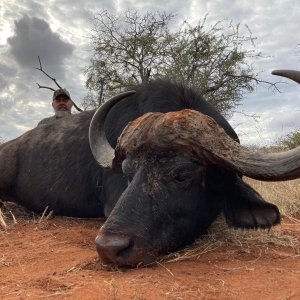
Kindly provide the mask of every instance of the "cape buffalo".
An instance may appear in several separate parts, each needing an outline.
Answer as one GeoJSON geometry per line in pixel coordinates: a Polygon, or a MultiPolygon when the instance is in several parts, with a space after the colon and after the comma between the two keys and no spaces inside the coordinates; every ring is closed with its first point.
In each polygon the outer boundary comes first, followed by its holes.
{"type": "MultiPolygon", "coordinates": [[[[108,217],[96,238],[97,251],[103,260],[122,266],[132,266],[153,261],[157,256],[183,247],[205,232],[216,217],[222,212],[230,226],[244,228],[268,228],[280,222],[280,214],[276,206],[263,200],[261,196],[241,179],[243,175],[262,180],[284,180],[300,178],[300,148],[277,154],[254,153],[239,145],[237,135],[225,119],[195,90],[174,82],[157,80],[115,97],[103,105],[96,111],[89,111],[67,117],[51,124],[40,126],[29,131],[18,138],[0,146],[0,196],[2,200],[10,199],[36,212],[43,212],[46,206],[57,215],[81,217],[94,217],[103,216],[108,217]]],[[[276,72],[300,82],[300,72],[292,71],[276,72]]]]}

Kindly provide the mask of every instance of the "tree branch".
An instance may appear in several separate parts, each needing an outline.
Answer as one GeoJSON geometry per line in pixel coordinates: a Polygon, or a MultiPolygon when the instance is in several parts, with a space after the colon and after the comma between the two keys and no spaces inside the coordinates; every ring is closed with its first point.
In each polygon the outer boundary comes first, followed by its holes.
{"type": "Polygon", "coordinates": [[[38,83],[36,83],[40,89],[41,88],[50,89],[50,90],[55,91],[55,89],[51,88],[52,87],[42,86],[38,83]]]}
{"type": "MultiPolygon", "coordinates": [[[[40,66],[39,68],[37,67],[34,68],[42,72],[43,73],[49,78],[54,81],[54,82],[57,86],[58,88],[62,88],[57,82],[55,78],[52,77],[43,70],[41,61],[39,55],[38,57],[40,66]]],[[[39,86],[39,88],[49,88],[47,87],[39,86]]]]}
{"type": "Polygon", "coordinates": [[[279,87],[278,89],[277,84],[281,82],[278,82],[273,83],[268,81],[262,80],[259,79],[249,75],[236,75],[230,74],[226,73],[228,74],[223,74],[230,77],[239,78],[244,78],[252,80],[256,82],[257,84],[264,83],[269,85],[276,89],[279,93],[280,92],[279,87]]]}

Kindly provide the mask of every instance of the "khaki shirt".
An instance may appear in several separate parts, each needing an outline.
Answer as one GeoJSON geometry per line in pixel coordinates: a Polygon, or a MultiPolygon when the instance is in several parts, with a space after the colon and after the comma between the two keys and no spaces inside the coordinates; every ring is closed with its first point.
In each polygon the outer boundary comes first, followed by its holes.
{"type": "Polygon", "coordinates": [[[46,124],[48,124],[52,123],[58,119],[58,117],[54,116],[46,118],[45,118],[40,121],[37,125],[38,126],[46,124]]]}
{"type": "Polygon", "coordinates": [[[58,115],[54,115],[54,116],[42,119],[37,125],[38,126],[48,124],[50,124],[56,121],[57,120],[65,117],[71,115],[71,113],[68,113],[60,116],[58,115]]]}

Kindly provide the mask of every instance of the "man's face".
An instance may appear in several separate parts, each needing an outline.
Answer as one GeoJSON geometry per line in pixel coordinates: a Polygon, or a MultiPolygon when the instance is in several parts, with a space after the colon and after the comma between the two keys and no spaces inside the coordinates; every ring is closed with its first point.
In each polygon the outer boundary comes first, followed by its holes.
{"type": "Polygon", "coordinates": [[[52,103],[53,108],[55,112],[60,111],[70,111],[72,107],[73,103],[71,99],[70,99],[65,95],[60,95],[56,97],[52,103]]]}

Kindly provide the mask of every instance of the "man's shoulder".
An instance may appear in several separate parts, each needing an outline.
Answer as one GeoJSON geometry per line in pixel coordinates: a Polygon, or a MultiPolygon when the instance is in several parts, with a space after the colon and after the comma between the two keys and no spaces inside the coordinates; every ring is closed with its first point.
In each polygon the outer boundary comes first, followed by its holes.
{"type": "Polygon", "coordinates": [[[56,116],[50,116],[52,117],[48,117],[41,120],[37,125],[38,126],[52,123],[52,122],[56,121],[57,117],[56,119],[56,116]]]}

